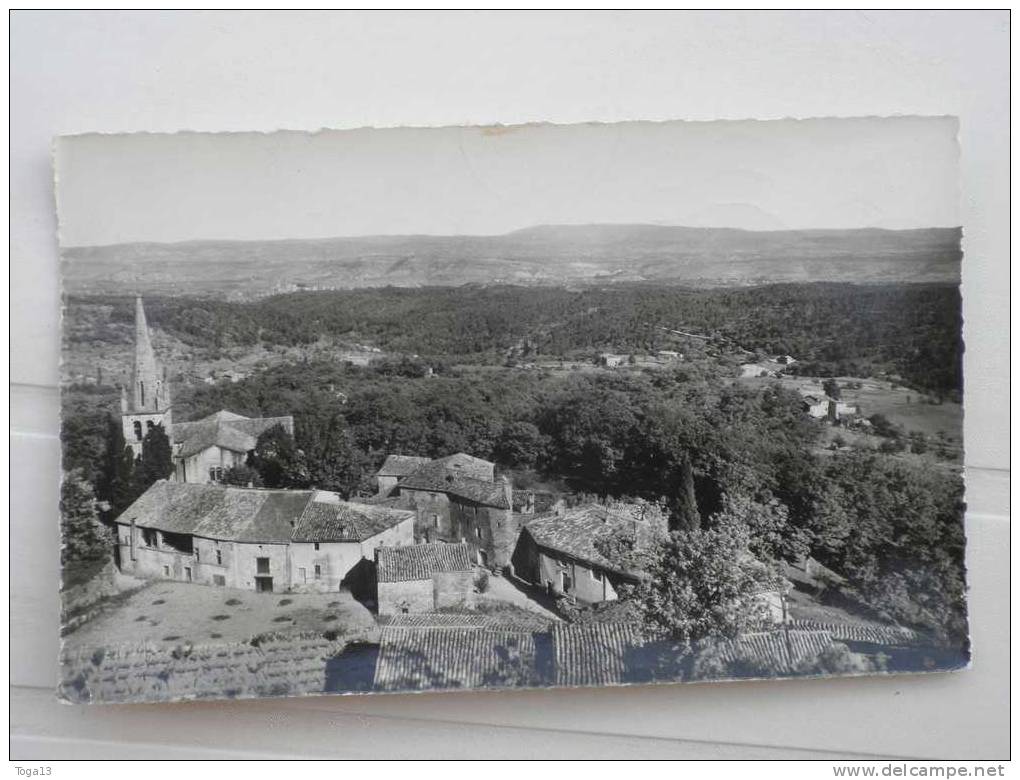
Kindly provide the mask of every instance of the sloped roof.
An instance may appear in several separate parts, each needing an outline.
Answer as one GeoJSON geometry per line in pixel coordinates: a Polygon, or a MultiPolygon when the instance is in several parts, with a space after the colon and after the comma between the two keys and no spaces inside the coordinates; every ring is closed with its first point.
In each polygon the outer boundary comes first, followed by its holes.
{"type": "Polygon", "coordinates": [[[180,533],[232,541],[285,543],[291,540],[294,524],[314,495],[312,491],[271,490],[240,488],[211,484],[179,483],[160,480],[155,483],[116,519],[121,523],[134,522],[140,526],[173,533],[180,533]]]}
{"type": "Polygon", "coordinates": [[[384,626],[381,632],[380,650],[375,669],[374,685],[375,689],[392,691],[427,689],[497,687],[537,684],[536,642],[532,633],[475,627],[435,626],[426,627],[384,626]]]}
{"type": "Polygon", "coordinates": [[[155,483],[117,518],[117,522],[128,524],[133,521],[139,526],[174,533],[188,534],[227,541],[285,543],[293,541],[312,542],[360,542],[415,516],[413,512],[339,501],[321,502],[321,491],[254,489],[211,484],[180,483],[162,480],[155,483]]]}
{"type": "Polygon", "coordinates": [[[432,461],[433,463],[440,464],[448,470],[472,478],[492,482],[494,473],[494,463],[462,452],[458,452],[432,461]]]}
{"type": "Polygon", "coordinates": [[[643,643],[639,627],[636,623],[607,622],[582,624],[557,624],[552,628],[556,677],[556,684],[568,686],[585,685],[607,685],[639,681],[634,677],[642,671],[634,669],[634,659],[630,657],[635,649],[642,647],[643,643]]]}
{"type": "Polygon", "coordinates": [[[645,637],[638,623],[626,622],[609,623],[557,624],[552,629],[556,685],[614,685],[647,682],[659,679],[676,679],[676,668],[710,646],[714,648],[720,660],[731,663],[750,658],[757,660],[779,675],[793,674],[800,664],[816,656],[835,641],[828,630],[775,629],[744,634],[734,639],[708,639],[698,642],[685,653],[676,654],[676,648],[668,640],[645,637]],[[667,663],[660,669],[663,660],[667,663]]]}
{"type": "Polygon", "coordinates": [[[313,501],[307,503],[294,529],[292,539],[296,542],[339,542],[343,541],[358,542],[366,540],[407,520],[413,520],[415,512],[341,501],[334,503],[313,501]]]}
{"type": "Polygon", "coordinates": [[[399,481],[398,486],[403,489],[441,492],[467,499],[476,503],[503,509],[509,508],[503,483],[483,480],[461,474],[451,470],[442,459],[428,463],[416,469],[413,473],[399,481]]]}
{"type": "Polygon", "coordinates": [[[430,459],[426,457],[402,455],[388,455],[385,461],[377,472],[377,476],[395,476],[399,477],[408,475],[424,464],[428,463],[430,459]]]}
{"type": "Polygon", "coordinates": [[[435,543],[396,547],[381,547],[376,550],[377,576],[379,582],[398,582],[424,580],[430,579],[434,573],[472,570],[467,544],[463,543],[457,544],[440,543],[435,543]]]}
{"type": "Polygon", "coordinates": [[[480,613],[424,612],[426,613],[399,613],[388,617],[389,625],[393,626],[414,627],[457,627],[496,628],[500,627],[499,621],[490,616],[480,613]]]}
{"type": "MultiPolygon", "coordinates": [[[[822,630],[780,630],[747,633],[731,640],[717,642],[717,647],[722,658],[727,661],[732,661],[749,656],[769,664],[778,674],[787,674],[794,671],[800,663],[816,656],[826,648],[833,644],[833,638],[830,632],[822,630]]],[[[698,646],[703,647],[709,643],[705,642],[698,646]]]]}
{"type": "Polygon", "coordinates": [[[172,437],[177,450],[176,454],[181,457],[189,457],[213,446],[217,446],[236,452],[246,452],[254,448],[259,435],[277,425],[281,426],[289,433],[293,434],[293,416],[288,416],[261,418],[249,418],[224,410],[222,410],[197,421],[172,424],[172,437]]]}
{"type": "Polygon", "coordinates": [[[617,527],[630,526],[640,522],[624,513],[596,504],[590,504],[569,509],[561,513],[549,513],[537,516],[525,524],[525,528],[540,547],[566,554],[578,560],[595,565],[603,569],[637,577],[637,572],[624,571],[610,561],[598,551],[595,544],[598,539],[608,534],[617,527]]]}

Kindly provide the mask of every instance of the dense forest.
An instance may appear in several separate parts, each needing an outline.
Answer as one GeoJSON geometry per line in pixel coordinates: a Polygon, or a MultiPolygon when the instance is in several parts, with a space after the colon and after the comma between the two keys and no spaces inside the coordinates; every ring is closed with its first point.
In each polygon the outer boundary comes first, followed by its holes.
{"type": "MultiPolygon", "coordinates": [[[[216,349],[235,346],[311,344],[324,337],[370,344],[391,353],[420,355],[452,362],[501,363],[512,349],[525,358],[574,358],[601,350],[636,352],[685,348],[684,339],[669,330],[691,331],[708,337],[697,342],[711,349],[794,355],[800,362],[796,370],[814,376],[869,376],[882,372],[897,375],[907,384],[940,397],[959,398],[962,388],[961,300],[956,285],[928,284],[864,285],[815,283],[720,289],[698,289],[630,284],[575,289],[507,286],[400,288],[294,293],[245,303],[183,298],[147,298],[148,322],[191,346],[216,349]]],[[[130,337],[133,303],[125,297],[69,298],[68,336],[72,350],[75,343],[118,343],[130,337]],[[105,304],[112,308],[109,320],[74,321],[76,303],[105,304]]]]}

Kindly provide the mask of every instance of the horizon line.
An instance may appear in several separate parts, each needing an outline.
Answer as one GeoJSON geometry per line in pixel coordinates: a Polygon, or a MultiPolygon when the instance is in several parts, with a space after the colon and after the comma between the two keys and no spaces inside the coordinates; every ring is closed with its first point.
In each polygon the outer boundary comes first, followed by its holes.
{"type": "Polygon", "coordinates": [[[281,243],[305,241],[309,242],[339,240],[413,238],[427,239],[444,238],[500,238],[523,232],[545,228],[653,228],[776,234],[780,233],[845,232],[863,231],[897,233],[931,230],[963,230],[963,225],[933,225],[899,228],[892,228],[876,226],[787,228],[747,228],[727,226],[699,226],[653,222],[587,222],[583,223],[539,223],[499,233],[386,233],[340,234],[317,236],[268,238],[191,238],[168,241],[143,239],[102,244],[86,244],[58,245],[59,250],[82,249],[101,249],[146,244],[170,246],[201,243],[281,243]]]}

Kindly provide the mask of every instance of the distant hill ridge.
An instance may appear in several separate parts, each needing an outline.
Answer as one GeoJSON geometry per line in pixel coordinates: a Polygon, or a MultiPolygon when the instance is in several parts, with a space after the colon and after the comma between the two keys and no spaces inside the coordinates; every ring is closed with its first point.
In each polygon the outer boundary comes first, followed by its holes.
{"type": "Polygon", "coordinates": [[[750,231],[740,229],[631,224],[591,225],[539,225],[500,235],[402,235],[256,241],[199,240],[174,243],[139,243],[92,247],[71,247],[63,250],[65,290],[71,293],[111,293],[178,294],[250,297],[299,289],[513,283],[555,285],[639,281],[716,286],[823,281],[878,282],[960,282],[961,228],[750,231]]]}

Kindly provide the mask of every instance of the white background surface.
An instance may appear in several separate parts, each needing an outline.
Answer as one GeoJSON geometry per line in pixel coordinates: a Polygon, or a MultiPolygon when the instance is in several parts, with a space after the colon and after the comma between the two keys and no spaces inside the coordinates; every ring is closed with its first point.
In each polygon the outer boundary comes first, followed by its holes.
{"type": "Polygon", "coordinates": [[[869,756],[1000,758],[1008,757],[1009,554],[1008,319],[1008,14],[1004,12],[711,12],[659,14],[347,14],[14,12],[11,20],[12,544],[11,749],[13,758],[156,757],[750,757],[869,756]],[[973,669],[952,675],[591,690],[360,697],[150,706],[69,707],[54,702],[58,640],[58,279],[49,143],[55,134],[90,131],[257,130],[538,121],[884,115],[894,114],[958,115],[961,121],[968,517],[973,669]]]}

